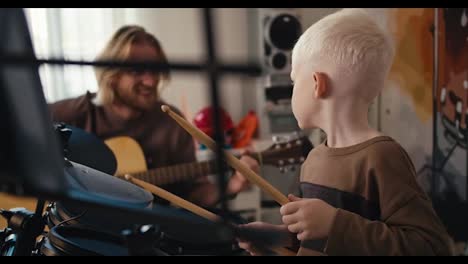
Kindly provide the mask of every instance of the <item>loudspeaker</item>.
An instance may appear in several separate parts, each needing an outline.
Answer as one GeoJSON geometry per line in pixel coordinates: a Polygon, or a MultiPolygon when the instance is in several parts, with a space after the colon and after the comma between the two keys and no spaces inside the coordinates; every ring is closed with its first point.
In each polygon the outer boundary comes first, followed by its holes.
{"type": "Polygon", "coordinates": [[[287,74],[289,76],[291,68],[291,56],[292,50],[297,40],[300,36],[302,32],[302,28],[298,11],[294,9],[262,9],[260,16],[262,22],[262,26],[263,58],[266,74],[272,76],[271,85],[276,85],[281,83],[276,83],[274,75],[283,75],[287,74]]]}
{"type": "Polygon", "coordinates": [[[255,89],[244,89],[245,100],[256,106],[260,118],[259,135],[262,138],[270,137],[273,134],[279,134],[297,131],[297,122],[294,118],[290,105],[292,90],[290,75],[292,50],[298,39],[302,33],[302,21],[301,14],[304,9],[296,8],[257,8],[248,10],[248,22],[249,26],[248,30],[249,56],[261,65],[262,69],[262,76],[256,80],[255,89]]]}

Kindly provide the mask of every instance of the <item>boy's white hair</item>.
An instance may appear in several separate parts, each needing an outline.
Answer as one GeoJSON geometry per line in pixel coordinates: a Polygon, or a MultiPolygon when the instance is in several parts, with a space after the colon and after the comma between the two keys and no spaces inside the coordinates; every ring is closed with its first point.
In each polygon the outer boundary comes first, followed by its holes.
{"type": "MultiPolygon", "coordinates": [[[[321,64],[326,64],[337,70],[336,74],[341,74],[347,76],[350,74],[355,77],[356,85],[363,84],[374,86],[382,86],[392,63],[394,54],[394,49],[392,41],[388,32],[381,28],[365,9],[344,9],[323,18],[311,26],[301,35],[294,48],[292,54],[292,64],[305,63],[309,64],[316,68],[320,68],[321,64]]],[[[376,93],[372,93],[371,97],[377,96],[378,90],[376,93]]]]}

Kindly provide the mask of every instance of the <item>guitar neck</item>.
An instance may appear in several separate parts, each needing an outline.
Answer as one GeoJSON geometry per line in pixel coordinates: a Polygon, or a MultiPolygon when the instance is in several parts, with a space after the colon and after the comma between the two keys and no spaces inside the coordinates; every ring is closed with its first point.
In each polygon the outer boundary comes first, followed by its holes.
{"type": "MultiPolygon", "coordinates": [[[[216,160],[209,160],[205,161],[188,163],[181,164],[160,168],[154,169],[144,172],[137,173],[133,173],[132,176],[150,183],[155,185],[160,186],[187,181],[203,176],[216,173],[216,160]]],[[[248,155],[253,158],[258,160],[259,158],[257,153],[252,153],[248,155]]]]}

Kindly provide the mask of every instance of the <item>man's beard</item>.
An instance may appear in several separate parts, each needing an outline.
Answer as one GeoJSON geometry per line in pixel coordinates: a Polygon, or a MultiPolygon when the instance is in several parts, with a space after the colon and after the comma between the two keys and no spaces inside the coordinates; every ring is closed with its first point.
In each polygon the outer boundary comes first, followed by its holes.
{"type": "Polygon", "coordinates": [[[157,100],[157,96],[156,92],[153,93],[143,100],[141,98],[142,96],[132,89],[131,91],[124,94],[116,88],[115,93],[115,100],[116,100],[125,105],[138,111],[143,111],[143,112],[151,110],[155,107],[157,100]]]}

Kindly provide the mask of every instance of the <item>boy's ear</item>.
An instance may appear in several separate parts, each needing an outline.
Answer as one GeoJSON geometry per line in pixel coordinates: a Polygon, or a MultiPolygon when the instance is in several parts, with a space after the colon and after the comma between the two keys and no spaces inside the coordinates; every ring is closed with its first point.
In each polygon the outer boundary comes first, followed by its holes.
{"type": "Polygon", "coordinates": [[[323,73],[318,72],[314,72],[313,74],[314,82],[315,80],[315,85],[314,94],[316,98],[323,98],[327,95],[329,88],[326,81],[326,75],[323,73]]]}

